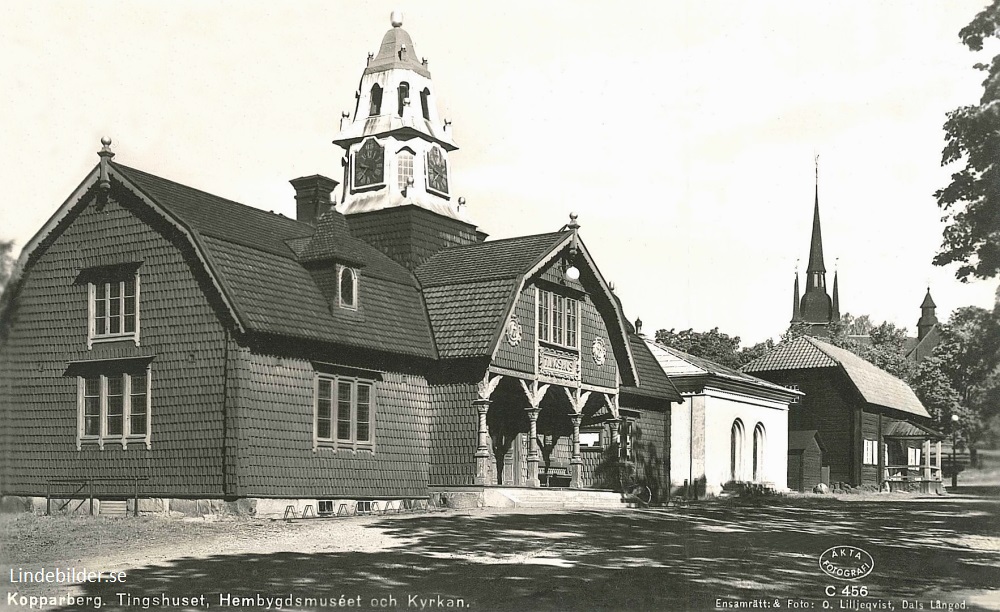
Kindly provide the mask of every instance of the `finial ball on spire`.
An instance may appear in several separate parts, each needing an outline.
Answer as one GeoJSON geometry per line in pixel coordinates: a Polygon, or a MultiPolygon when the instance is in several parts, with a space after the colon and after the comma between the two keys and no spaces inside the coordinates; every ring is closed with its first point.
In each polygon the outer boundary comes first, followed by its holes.
{"type": "Polygon", "coordinates": [[[101,138],[101,142],[104,147],[109,147],[112,143],[112,139],[106,136],[101,138]]]}
{"type": "Polygon", "coordinates": [[[394,10],[391,14],[391,23],[392,27],[397,28],[402,26],[403,20],[403,16],[402,12],[398,10],[394,10]]]}

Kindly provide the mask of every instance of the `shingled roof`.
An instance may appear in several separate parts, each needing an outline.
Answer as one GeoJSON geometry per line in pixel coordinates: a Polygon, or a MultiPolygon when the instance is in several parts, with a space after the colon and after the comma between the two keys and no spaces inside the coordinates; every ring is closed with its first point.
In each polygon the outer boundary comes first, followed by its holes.
{"type": "Polygon", "coordinates": [[[682,389],[687,390],[687,381],[697,382],[700,387],[704,380],[713,379],[753,386],[783,395],[790,400],[796,393],[782,386],[750,375],[706,359],[689,354],[674,348],[665,346],[646,339],[645,343],[661,369],[682,389]]]}
{"type": "Polygon", "coordinates": [[[639,376],[640,386],[622,386],[620,391],[624,394],[629,394],[668,400],[672,402],[683,403],[683,398],[679,391],[658,363],[646,340],[637,334],[630,334],[629,339],[639,376]]]}
{"type": "Polygon", "coordinates": [[[486,242],[444,249],[431,257],[414,272],[422,287],[424,298],[440,358],[456,358],[489,355],[496,332],[508,309],[521,277],[569,236],[565,233],[550,233],[486,242]]]}
{"type": "Polygon", "coordinates": [[[111,164],[130,188],[136,189],[187,227],[202,249],[206,251],[242,323],[252,332],[316,340],[383,351],[433,358],[436,354],[420,291],[415,278],[406,269],[370,245],[347,234],[340,215],[333,210],[320,219],[318,227],[244,205],[119,164],[111,164]],[[309,262],[326,262],[330,271],[334,261],[359,267],[358,309],[352,310],[333,308],[316,281],[322,276],[310,273],[309,262]],[[303,257],[298,259],[293,244],[303,257]]]}
{"type": "Polygon", "coordinates": [[[744,372],[755,373],[771,371],[823,368],[841,368],[862,396],[868,403],[927,418],[930,416],[911,388],[904,382],[849,351],[809,336],[801,336],[795,340],[780,344],[767,354],[740,368],[744,372]]]}

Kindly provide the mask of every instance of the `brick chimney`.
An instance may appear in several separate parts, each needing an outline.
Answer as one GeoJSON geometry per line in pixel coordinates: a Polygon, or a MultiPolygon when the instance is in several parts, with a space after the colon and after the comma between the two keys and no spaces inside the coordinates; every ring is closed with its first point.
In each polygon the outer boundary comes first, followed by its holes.
{"type": "Polygon", "coordinates": [[[314,225],[317,219],[331,208],[331,194],[338,184],[336,180],[320,175],[314,175],[290,180],[291,184],[295,190],[296,210],[296,220],[314,225]]]}

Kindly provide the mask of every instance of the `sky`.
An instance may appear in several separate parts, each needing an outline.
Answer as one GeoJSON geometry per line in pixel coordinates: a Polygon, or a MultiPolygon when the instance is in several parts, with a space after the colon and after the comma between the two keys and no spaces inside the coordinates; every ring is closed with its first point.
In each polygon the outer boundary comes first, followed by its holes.
{"type": "Polygon", "coordinates": [[[468,215],[493,239],[558,230],[576,211],[585,243],[605,278],[614,283],[629,319],[642,318],[645,331],[717,328],[743,339],[744,346],[779,336],[789,325],[794,270],[804,271],[808,255],[818,154],[819,197],[829,286],[839,270],[841,310],[914,329],[925,290],[930,286],[941,320],[961,305],[993,306],[997,281],[959,284],[952,269],[932,266],[944,226],[933,196],[955,169],[940,167],[946,112],[979,99],[983,75],[971,67],[984,58],[965,49],[956,34],[985,5],[985,1],[696,2],[504,2],[176,1],[7,3],[0,26],[0,179],[7,193],[0,203],[0,237],[23,247],[97,163],[101,136],[112,137],[116,161],[258,208],[295,216],[291,178],[319,173],[341,180],[340,149],[332,144],[342,111],[351,110],[367,54],[377,50],[393,9],[401,9],[417,55],[428,59],[441,116],[451,119],[459,150],[450,156],[452,194],[466,197],[468,215]]]}

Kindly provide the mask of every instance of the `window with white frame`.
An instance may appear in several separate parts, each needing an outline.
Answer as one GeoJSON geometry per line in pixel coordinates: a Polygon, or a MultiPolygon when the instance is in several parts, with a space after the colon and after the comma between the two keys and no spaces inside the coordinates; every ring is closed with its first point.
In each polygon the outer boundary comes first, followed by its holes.
{"type": "Polygon", "coordinates": [[[109,444],[119,444],[126,449],[130,443],[140,443],[149,449],[151,434],[151,391],[150,371],[148,367],[105,373],[89,373],[78,375],[78,430],[77,445],[78,449],[87,444],[96,444],[102,449],[109,444]]]}
{"type": "Polygon", "coordinates": [[[638,429],[635,421],[629,418],[626,418],[621,421],[619,433],[620,446],[619,451],[621,459],[627,461],[635,461],[638,429]]]}
{"type": "Polygon", "coordinates": [[[398,188],[402,191],[406,191],[413,182],[414,172],[414,153],[408,149],[401,149],[397,155],[397,168],[398,188]]]}
{"type": "Polygon", "coordinates": [[[908,466],[912,467],[921,466],[921,448],[908,448],[908,466]]]}
{"type": "Polygon", "coordinates": [[[138,272],[130,271],[125,274],[97,274],[88,283],[88,347],[97,342],[132,340],[138,345],[140,324],[139,311],[139,301],[140,278],[138,272]]]}
{"type": "Polygon", "coordinates": [[[315,426],[314,447],[325,446],[346,446],[356,448],[370,448],[374,446],[375,408],[375,387],[373,382],[350,377],[317,375],[315,397],[315,426]]]}
{"type": "Polygon", "coordinates": [[[878,444],[876,440],[864,439],[864,446],[863,465],[877,465],[878,455],[878,444]]]}
{"type": "Polygon", "coordinates": [[[579,301],[550,291],[540,289],[538,293],[538,316],[539,340],[574,349],[578,348],[579,314],[579,301]]]}
{"type": "Polygon", "coordinates": [[[355,270],[346,266],[338,266],[338,304],[340,308],[355,310],[358,306],[358,276],[355,270]]]}

